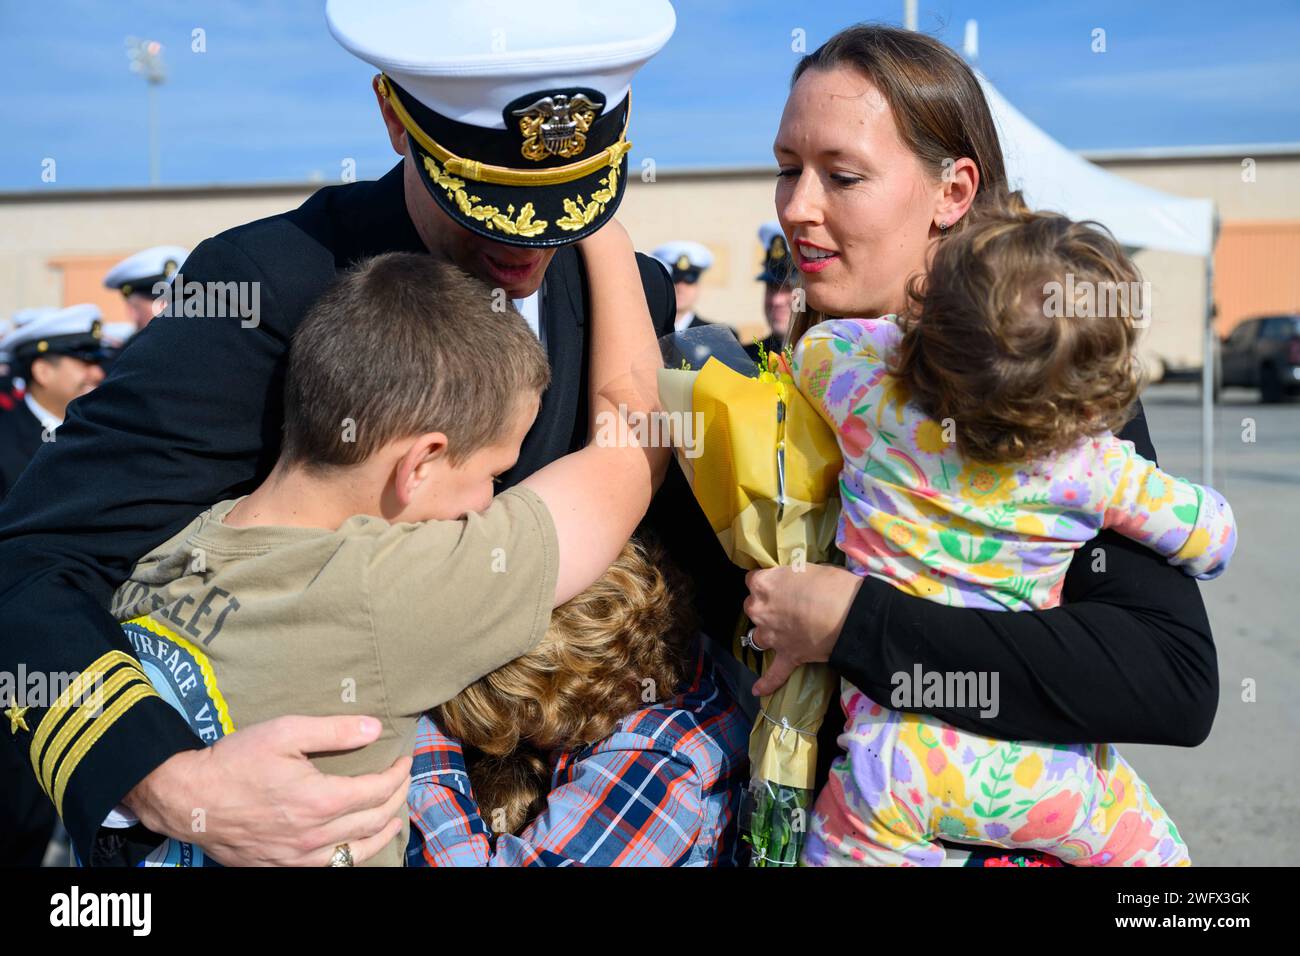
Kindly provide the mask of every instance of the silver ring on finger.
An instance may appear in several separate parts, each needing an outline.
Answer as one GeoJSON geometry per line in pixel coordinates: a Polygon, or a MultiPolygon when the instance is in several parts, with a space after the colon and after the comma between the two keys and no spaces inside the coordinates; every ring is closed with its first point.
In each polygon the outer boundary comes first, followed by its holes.
{"type": "Polygon", "coordinates": [[[752,627],[742,636],[741,642],[742,647],[752,649],[761,653],[767,649],[758,646],[754,639],[754,636],[756,628],[752,627]]]}

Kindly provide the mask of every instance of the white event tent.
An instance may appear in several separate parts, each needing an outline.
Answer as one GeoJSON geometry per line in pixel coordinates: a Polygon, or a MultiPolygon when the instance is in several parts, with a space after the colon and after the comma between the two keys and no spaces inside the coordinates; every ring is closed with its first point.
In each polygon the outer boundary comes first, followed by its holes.
{"type": "Polygon", "coordinates": [[[1058,211],[1076,220],[1094,220],[1106,226],[1121,244],[1131,248],[1149,248],[1204,257],[1206,265],[1206,296],[1205,343],[1203,355],[1202,480],[1207,484],[1212,482],[1212,379],[1216,341],[1212,331],[1213,246],[1217,235],[1217,216],[1213,200],[1175,196],[1133,182],[1102,169],[1060,144],[1021,113],[982,75],[978,75],[1001,139],[1010,186],[1022,190],[1030,207],[1058,211]]]}

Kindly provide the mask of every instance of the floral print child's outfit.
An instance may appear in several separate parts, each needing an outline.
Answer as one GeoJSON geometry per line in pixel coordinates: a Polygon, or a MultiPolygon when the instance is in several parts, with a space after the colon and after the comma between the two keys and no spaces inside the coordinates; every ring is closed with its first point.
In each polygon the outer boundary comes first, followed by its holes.
{"type": "MultiPolygon", "coordinates": [[[[1237,540],[1231,509],[1217,491],[1169,476],[1109,432],[1085,440],[1068,452],[1025,463],[985,464],[963,461],[942,424],[909,403],[905,387],[885,366],[903,336],[895,318],[825,321],[805,333],[793,357],[797,384],[837,433],[844,459],[840,485],[843,508],[836,540],[853,572],[882,578],[909,594],[956,606],[1014,611],[1049,608],[1059,604],[1064,576],[1075,551],[1108,527],[1156,550],[1187,573],[1206,580],[1223,572],[1237,540]]],[[[1141,779],[1110,744],[1062,745],[1000,741],[953,728],[932,717],[887,709],[844,680],[841,700],[847,721],[829,781],[816,801],[803,863],[814,865],[936,865],[944,859],[942,840],[1045,851],[1075,865],[1187,865],[1190,857],[1178,831],[1141,779]]]]}

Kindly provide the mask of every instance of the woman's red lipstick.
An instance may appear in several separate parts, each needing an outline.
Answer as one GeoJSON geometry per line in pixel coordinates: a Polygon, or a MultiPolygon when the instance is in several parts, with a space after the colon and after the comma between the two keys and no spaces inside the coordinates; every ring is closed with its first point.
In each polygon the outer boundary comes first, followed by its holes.
{"type": "Polygon", "coordinates": [[[839,259],[839,254],[806,241],[800,240],[796,242],[797,260],[798,266],[802,272],[808,274],[820,272],[831,264],[839,259]],[[814,255],[809,255],[810,251],[814,255]]]}

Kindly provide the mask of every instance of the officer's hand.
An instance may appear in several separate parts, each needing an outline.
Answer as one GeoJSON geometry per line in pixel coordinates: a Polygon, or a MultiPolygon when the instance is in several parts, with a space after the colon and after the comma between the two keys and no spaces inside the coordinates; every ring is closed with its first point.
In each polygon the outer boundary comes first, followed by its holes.
{"type": "Polygon", "coordinates": [[[376,740],[381,731],[380,722],[368,717],[314,717],[286,716],[243,728],[208,748],[177,753],[141,781],[123,801],[150,830],[198,845],[215,860],[227,866],[326,866],[338,844],[347,843],[357,864],[373,856],[398,834],[407,813],[406,804],[411,758],[404,755],[383,773],[354,777],[324,775],[313,766],[305,754],[353,750],[376,740]]]}

